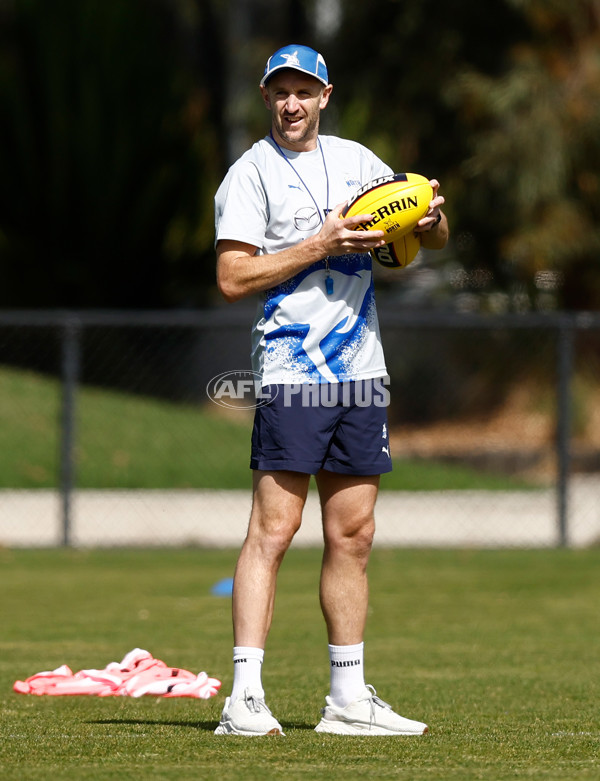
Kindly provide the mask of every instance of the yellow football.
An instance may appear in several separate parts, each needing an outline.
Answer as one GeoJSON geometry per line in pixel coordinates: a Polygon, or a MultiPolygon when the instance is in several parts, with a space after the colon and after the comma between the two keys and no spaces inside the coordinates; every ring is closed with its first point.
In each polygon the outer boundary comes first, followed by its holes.
{"type": "Polygon", "coordinates": [[[386,243],[391,243],[413,230],[418,221],[426,215],[433,196],[433,191],[428,179],[418,174],[408,173],[398,173],[378,178],[362,186],[352,197],[341,213],[341,218],[362,215],[372,215],[372,220],[358,224],[354,229],[367,231],[383,229],[386,243]]]}
{"type": "Polygon", "coordinates": [[[400,237],[393,242],[371,250],[371,254],[374,260],[384,267],[393,269],[398,268],[402,268],[410,264],[415,258],[421,247],[421,242],[419,236],[413,232],[410,232],[400,237]]]}

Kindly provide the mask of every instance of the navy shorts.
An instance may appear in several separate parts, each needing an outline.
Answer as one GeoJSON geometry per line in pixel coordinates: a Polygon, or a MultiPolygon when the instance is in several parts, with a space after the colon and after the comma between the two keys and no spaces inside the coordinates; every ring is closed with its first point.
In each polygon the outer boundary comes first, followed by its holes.
{"type": "Polygon", "coordinates": [[[377,475],[391,471],[392,466],[389,448],[387,417],[388,394],[383,377],[372,380],[306,385],[270,385],[263,388],[263,397],[272,399],[256,409],[252,437],[251,468],[266,471],[287,470],[316,475],[321,469],[337,473],[353,475],[377,475]]]}

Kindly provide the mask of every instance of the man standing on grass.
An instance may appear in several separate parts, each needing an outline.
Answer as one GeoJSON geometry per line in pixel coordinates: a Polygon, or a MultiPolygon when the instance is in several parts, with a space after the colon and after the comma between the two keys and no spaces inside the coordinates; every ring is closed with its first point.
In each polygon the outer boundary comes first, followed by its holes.
{"type": "MultiPolygon", "coordinates": [[[[367,567],[374,531],[374,508],[381,474],[391,470],[387,424],[386,371],[377,321],[369,250],[384,244],[382,232],[355,231],[355,227],[370,216],[339,218],[345,202],[362,184],[393,172],[369,150],[354,142],[318,134],[320,111],[327,106],[332,90],[323,56],[303,45],[290,45],[279,50],[268,60],[260,86],[263,101],[271,114],[271,131],[232,166],[215,196],[217,276],[220,291],[228,302],[259,293],[260,300],[252,338],[253,369],[262,377],[263,394],[272,400],[256,409],[252,438],[253,502],[248,532],[236,566],[233,594],[234,682],[215,733],[253,736],[284,733],[265,703],[261,668],[274,605],[278,568],[300,524],[311,475],[315,475],[322,511],[324,549],[320,585],[320,601],[328,632],[330,664],[330,691],[317,732],[356,735],[423,735],[428,726],[398,715],[364,682],[363,640],[368,604],[367,567]]],[[[442,248],[447,241],[448,229],[437,181],[431,180],[434,196],[427,214],[417,225],[423,247],[442,248]]]]}

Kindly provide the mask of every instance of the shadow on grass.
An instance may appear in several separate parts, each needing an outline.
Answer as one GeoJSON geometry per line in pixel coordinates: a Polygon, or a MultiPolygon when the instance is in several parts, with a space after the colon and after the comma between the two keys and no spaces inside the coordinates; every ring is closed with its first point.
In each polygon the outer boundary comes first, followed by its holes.
{"type": "MultiPolygon", "coordinates": [[[[206,731],[213,732],[218,725],[218,721],[212,721],[200,722],[193,720],[180,721],[170,720],[146,719],[93,719],[83,722],[88,724],[123,725],[165,726],[184,727],[206,731]]],[[[314,730],[314,724],[287,722],[282,722],[283,729],[306,730],[314,730]]]]}
{"type": "Polygon", "coordinates": [[[218,725],[217,721],[198,722],[197,720],[188,720],[184,721],[178,720],[142,719],[92,719],[85,722],[89,724],[122,725],[164,726],[183,727],[208,731],[216,729],[218,725]]]}

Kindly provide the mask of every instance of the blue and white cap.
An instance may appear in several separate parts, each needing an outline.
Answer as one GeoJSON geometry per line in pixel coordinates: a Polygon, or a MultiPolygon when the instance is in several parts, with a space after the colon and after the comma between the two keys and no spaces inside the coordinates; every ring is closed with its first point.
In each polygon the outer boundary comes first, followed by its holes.
{"type": "Polygon", "coordinates": [[[311,48],[303,45],[293,44],[281,48],[268,59],[260,85],[263,86],[266,82],[276,71],[284,69],[293,69],[314,77],[327,86],[329,82],[327,67],[323,56],[311,48]]]}

